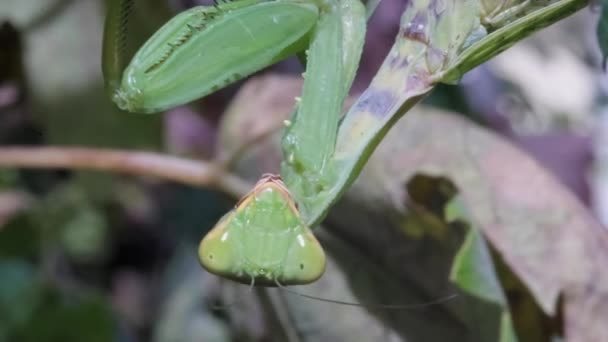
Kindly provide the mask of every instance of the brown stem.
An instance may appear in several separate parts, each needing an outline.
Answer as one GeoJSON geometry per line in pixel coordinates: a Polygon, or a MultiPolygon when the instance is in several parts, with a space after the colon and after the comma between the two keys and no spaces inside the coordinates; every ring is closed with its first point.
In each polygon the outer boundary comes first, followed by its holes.
{"type": "Polygon", "coordinates": [[[250,186],[239,178],[225,171],[214,163],[181,158],[158,153],[129,151],[121,151],[109,149],[73,147],[28,147],[14,146],[0,148],[0,167],[85,169],[114,172],[142,176],[150,176],[195,186],[206,186],[216,188],[236,197],[240,197],[247,192],[250,186]]]}

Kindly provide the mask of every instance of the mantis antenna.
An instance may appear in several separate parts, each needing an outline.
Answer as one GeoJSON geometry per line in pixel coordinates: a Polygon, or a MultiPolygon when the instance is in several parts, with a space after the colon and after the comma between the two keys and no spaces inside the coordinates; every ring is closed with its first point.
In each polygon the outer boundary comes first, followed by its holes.
{"type": "Polygon", "coordinates": [[[460,295],[456,293],[440,297],[432,301],[422,303],[402,304],[387,304],[365,303],[358,303],[325,298],[310,295],[290,289],[282,285],[277,280],[276,284],[280,289],[288,293],[308,299],[335,304],[347,306],[363,307],[367,308],[380,309],[400,310],[407,309],[417,309],[444,303],[456,298],[460,295]]]}
{"type": "MultiPolygon", "coordinates": [[[[396,310],[422,309],[431,306],[442,304],[459,297],[458,293],[443,296],[431,301],[421,303],[401,304],[388,304],[366,303],[361,303],[338,300],[319,297],[299,292],[282,285],[278,280],[274,283],[279,289],[287,293],[311,300],[346,306],[357,307],[361,307],[371,309],[396,310]]],[[[223,310],[233,306],[240,301],[240,299],[236,299],[228,304],[220,305],[214,305],[210,308],[213,310],[223,310]]],[[[253,281],[247,290],[251,292],[253,288],[253,281]]]]}

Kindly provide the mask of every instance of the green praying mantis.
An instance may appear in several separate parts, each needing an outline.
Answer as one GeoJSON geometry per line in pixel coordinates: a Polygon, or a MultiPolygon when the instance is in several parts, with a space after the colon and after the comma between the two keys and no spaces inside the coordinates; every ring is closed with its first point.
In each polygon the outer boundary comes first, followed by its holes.
{"type": "Polygon", "coordinates": [[[214,6],[198,6],[178,14],[155,33],[139,50],[127,65],[123,51],[125,27],[132,0],[110,0],[104,35],[103,69],[108,95],[122,109],[133,112],[154,113],[193,101],[291,55],[298,54],[306,64],[304,88],[285,129],[282,142],[283,156],[280,175],[265,175],[234,209],[225,215],[200,243],[199,258],[204,268],[213,273],[246,284],[268,286],[277,286],[312,283],[324,273],[326,255],[311,231],[356,178],[372,152],[393,124],[439,82],[454,83],[467,71],[494,56],[530,34],[584,7],[587,0],[415,0],[407,2],[395,43],[373,81],[347,113],[342,116],[341,109],[355,76],[363,46],[367,18],[375,6],[366,7],[358,0],[238,0],[218,3],[214,6]]]}
{"type": "MultiPolygon", "coordinates": [[[[106,27],[104,56],[111,56],[104,70],[110,96],[121,109],[140,112],[156,112],[196,99],[294,53],[306,51],[306,79],[301,100],[285,136],[285,152],[288,156],[285,171],[287,184],[303,184],[302,192],[311,199],[317,189],[331,186],[332,160],[340,111],[355,75],[362,49],[367,16],[364,5],[358,0],[306,2],[289,0],[269,1],[252,1],[246,0],[194,8],[179,14],[156,33],[135,55],[123,72],[116,57],[120,55],[120,36],[130,4],[124,1],[111,4],[106,27]]],[[[203,266],[211,272],[245,283],[274,286],[310,283],[321,276],[325,268],[325,254],[300,213],[291,192],[279,176],[266,175],[238,205],[219,222],[200,244],[199,255],[203,266]]]]}

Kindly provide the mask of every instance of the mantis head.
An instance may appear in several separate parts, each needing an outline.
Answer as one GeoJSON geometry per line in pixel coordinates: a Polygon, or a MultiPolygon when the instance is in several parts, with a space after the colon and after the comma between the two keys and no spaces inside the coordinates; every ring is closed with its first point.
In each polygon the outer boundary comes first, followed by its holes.
{"type": "Polygon", "coordinates": [[[246,284],[255,284],[268,286],[305,284],[313,282],[324,273],[326,261],[323,249],[311,231],[303,222],[292,198],[278,175],[265,175],[256,185],[253,190],[242,199],[233,210],[224,216],[199,244],[199,258],[203,267],[210,272],[246,284]]]}

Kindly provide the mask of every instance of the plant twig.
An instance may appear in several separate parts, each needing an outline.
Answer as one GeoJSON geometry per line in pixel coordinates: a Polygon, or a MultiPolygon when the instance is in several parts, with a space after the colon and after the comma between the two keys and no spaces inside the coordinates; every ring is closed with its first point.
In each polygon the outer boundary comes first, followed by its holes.
{"type": "Polygon", "coordinates": [[[113,172],[141,176],[150,176],[190,185],[212,187],[238,198],[247,192],[250,187],[247,183],[238,177],[226,171],[215,163],[182,158],[159,153],[132,151],[124,151],[109,149],[73,147],[34,147],[13,146],[0,148],[0,167],[31,168],[51,168],[84,169],[113,172]]]}

